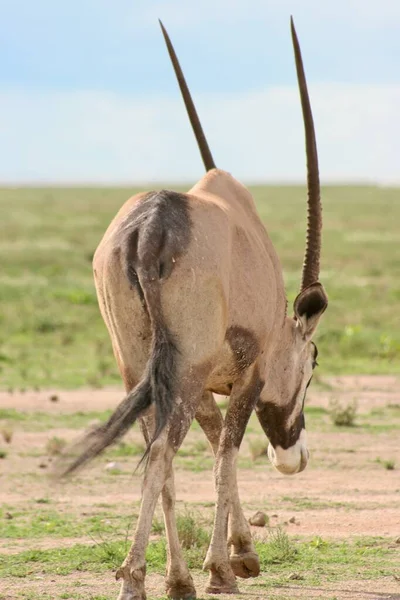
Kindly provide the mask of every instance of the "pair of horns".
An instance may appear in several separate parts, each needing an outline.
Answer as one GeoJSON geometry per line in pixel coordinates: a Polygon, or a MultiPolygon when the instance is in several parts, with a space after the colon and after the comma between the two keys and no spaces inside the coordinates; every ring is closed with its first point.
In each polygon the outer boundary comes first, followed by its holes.
{"type": "MultiPolygon", "coordinates": [[[[299,42],[292,17],[291,20],[291,31],[299,90],[304,124],[307,166],[308,209],[306,247],[302,277],[301,290],[318,281],[320,269],[322,214],[317,148],[313,118],[299,42]]],[[[216,168],[215,164],[184,76],[169,36],[161,21],[160,22],[162,31],[186,108],[196,139],[206,171],[216,168]]]]}

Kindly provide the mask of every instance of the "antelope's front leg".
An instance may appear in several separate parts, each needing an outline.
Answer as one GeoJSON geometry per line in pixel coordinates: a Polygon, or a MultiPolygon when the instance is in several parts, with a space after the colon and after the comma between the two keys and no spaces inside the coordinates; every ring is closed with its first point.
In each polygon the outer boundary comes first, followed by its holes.
{"type": "MultiPolygon", "coordinates": [[[[230,563],[235,575],[242,578],[257,577],[260,572],[259,560],[254,548],[250,529],[241,507],[236,477],[236,468],[233,472],[234,481],[230,490],[231,505],[229,519],[229,542],[231,545],[230,563]]],[[[203,396],[196,413],[196,419],[199,423],[212,447],[214,455],[217,455],[224,422],[222,414],[211,392],[206,391],[203,396]]]]}
{"type": "Polygon", "coordinates": [[[242,511],[238,490],[236,467],[233,471],[231,494],[231,507],[229,523],[229,541],[232,545],[230,557],[230,564],[234,574],[238,577],[244,578],[257,577],[260,573],[260,568],[259,557],[255,550],[249,526],[242,511]]]}
{"type": "Polygon", "coordinates": [[[241,380],[235,383],[233,387],[220,439],[219,448],[217,453],[214,473],[217,496],[217,501],[212,538],[203,569],[210,571],[209,583],[206,589],[207,593],[237,593],[238,589],[234,572],[230,564],[227,545],[228,525],[228,518],[232,503],[232,490],[236,485],[236,461],[239,448],[249,419],[262,387],[257,368],[253,367],[242,376],[241,380]]]}

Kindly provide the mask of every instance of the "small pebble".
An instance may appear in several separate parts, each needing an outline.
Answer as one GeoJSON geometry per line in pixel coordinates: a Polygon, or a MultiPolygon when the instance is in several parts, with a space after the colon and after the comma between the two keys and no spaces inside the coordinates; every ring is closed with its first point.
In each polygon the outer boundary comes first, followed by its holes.
{"type": "Polygon", "coordinates": [[[301,575],[297,573],[291,573],[288,578],[290,580],[304,580],[304,577],[301,575]]]}
{"type": "Polygon", "coordinates": [[[105,470],[115,470],[120,468],[120,465],[118,463],[114,462],[110,462],[105,466],[105,470]]]}
{"type": "Polygon", "coordinates": [[[59,400],[59,396],[56,394],[54,394],[50,396],[49,399],[52,402],[58,402],[59,400]]]}
{"type": "Polygon", "coordinates": [[[293,517],[289,519],[289,523],[295,524],[296,523],[296,519],[297,518],[293,517]]]}

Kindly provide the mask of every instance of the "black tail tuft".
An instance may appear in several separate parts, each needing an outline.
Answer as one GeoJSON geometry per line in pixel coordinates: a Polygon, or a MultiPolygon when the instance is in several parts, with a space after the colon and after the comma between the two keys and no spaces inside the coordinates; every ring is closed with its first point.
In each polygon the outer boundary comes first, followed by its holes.
{"type": "Polygon", "coordinates": [[[130,392],[119,405],[106,423],[95,428],[88,433],[79,441],[70,448],[61,458],[56,467],[56,472],[58,477],[63,477],[69,475],[90,461],[101,453],[109,446],[122,437],[137,419],[150,405],[152,401],[152,397],[150,383],[148,379],[144,379],[131,393],[130,392]]]}
{"type": "Polygon", "coordinates": [[[153,400],[156,406],[156,425],[154,435],[154,439],[156,439],[167,423],[173,409],[176,384],[176,360],[178,353],[177,348],[168,329],[164,328],[156,331],[153,355],[153,360],[149,363],[150,373],[150,378],[153,400]]]}
{"type": "Polygon", "coordinates": [[[140,464],[147,458],[152,444],[165,427],[173,410],[176,375],[176,359],[178,352],[170,334],[167,329],[158,329],[154,333],[151,355],[141,382],[123,400],[106,423],[89,432],[63,456],[57,466],[57,476],[62,477],[67,476],[90,461],[123,436],[139,417],[154,403],[155,407],[155,419],[156,425],[152,440],[148,446],[140,464]]]}
{"type": "Polygon", "coordinates": [[[167,424],[173,411],[175,398],[177,363],[178,350],[168,329],[161,328],[155,332],[153,359],[149,364],[149,379],[151,383],[152,397],[152,401],[155,406],[155,427],[152,439],[148,442],[146,450],[138,465],[138,468],[147,461],[152,444],[159,436],[167,424]]]}

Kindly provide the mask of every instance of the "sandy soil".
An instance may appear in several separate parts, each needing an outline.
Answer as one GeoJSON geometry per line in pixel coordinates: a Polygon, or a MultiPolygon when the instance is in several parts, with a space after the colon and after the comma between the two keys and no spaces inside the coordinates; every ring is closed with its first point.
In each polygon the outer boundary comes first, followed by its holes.
{"type": "MultiPolygon", "coordinates": [[[[394,540],[400,536],[400,438],[398,429],[372,433],[364,430],[324,432],[309,430],[309,442],[312,459],[306,471],[294,477],[285,477],[275,472],[265,460],[254,468],[241,468],[238,477],[241,497],[247,517],[259,508],[267,511],[273,525],[281,523],[290,534],[348,539],[355,535],[384,536],[394,540]],[[398,468],[392,471],[384,469],[376,458],[393,460],[398,468]],[[296,523],[288,522],[294,515],[296,523]]],[[[140,497],[141,477],[132,473],[137,457],[116,459],[122,471],[117,477],[106,476],[104,458],[72,482],[56,487],[47,476],[49,463],[45,450],[48,439],[54,436],[69,440],[76,436],[77,431],[61,427],[47,431],[30,431],[16,423],[6,460],[0,461],[0,504],[22,508],[37,498],[49,497],[60,511],[67,510],[82,514],[95,505],[117,505],[123,512],[136,511],[140,497]]],[[[24,412],[44,412],[57,416],[69,413],[100,411],[114,407],[123,397],[120,389],[31,392],[20,394],[0,393],[0,406],[24,412]],[[49,401],[52,394],[57,394],[57,402],[49,401]]],[[[328,406],[330,399],[337,398],[345,402],[357,398],[359,413],[369,413],[372,409],[400,405],[400,379],[395,377],[362,377],[330,378],[322,388],[310,392],[308,402],[310,406],[328,406]]],[[[240,582],[241,598],[315,598],[357,600],[400,599],[400,582],[393,578],[382,578],[378,581],[346,581],[340,590],[328,581],[323,589],[306,588],[293,582],[262,595],[252,586],[256,581],[240,582]]],[[[176,485],[179,504],[207,504],[205,510],[211,512],[215,497],[211,470],[194,472],[181,467],[176,469],[176,485]]],[[[22,592],[51,594],[56,598],[64,587],[65,577],[45,576],[18,580],[18,595],[15,590],[16,580],[6,579],[0,582],[0,599],[5,600],[20,598],[22,592]]],[[[29,547],[42,548],[69,546],[85,538],[44,538],[36,540],[0,540],[0,554],[20,551],[29,547]]],[[[114,599],[117,587],[111,576],[93,576],[87,572],[67,577],[71,582],[78,578],[85,590],[114,599]]],[[[150,598],[163,595],[163,578],[158,575],[148,575],[148,591],[150,598]]],[[[191,431],[185,441],[184,448],[204,437],[200,431],[191,431]]],[[[206,575],[196,574],[199,597],[204,597],[206,575]]],[[[249,457],[249,449],[246,436],[241,453],[244,459],[249,457]]],[[[129,435],[129,440],[139,442],[140,434],[136,428],[129,435]]],[[[399,572],[400,576],[400,548],[399,544],[399,572]]]]}

